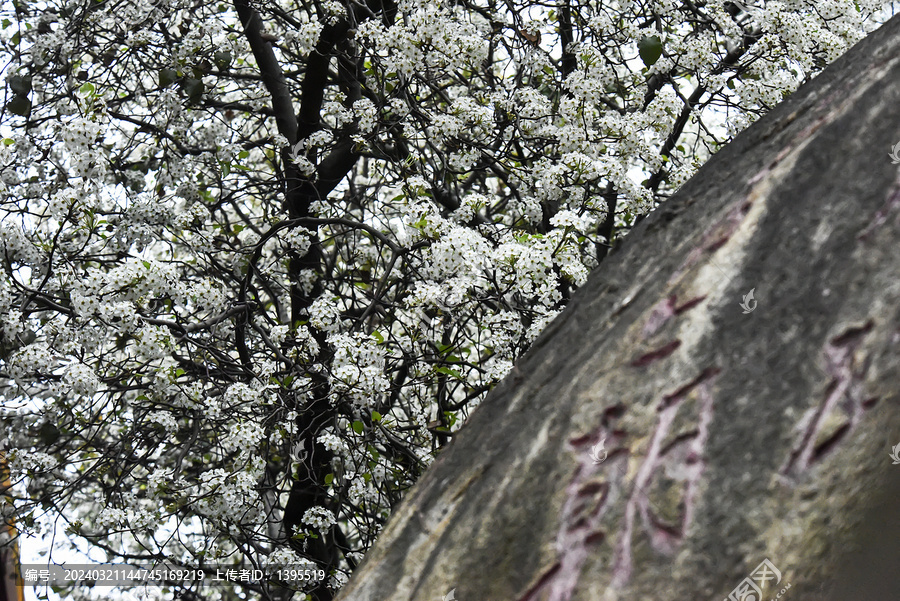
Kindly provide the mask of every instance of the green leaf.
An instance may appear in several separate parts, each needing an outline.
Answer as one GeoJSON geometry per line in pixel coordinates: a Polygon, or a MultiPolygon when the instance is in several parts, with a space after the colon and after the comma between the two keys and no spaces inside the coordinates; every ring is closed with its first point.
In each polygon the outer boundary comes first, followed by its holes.
{"type": "Polygon", "coordinates": [[[359,421],[354,421],[352,424],[352,428],[355,433],[360,434],[364,431],[364,426],[363,422],[359,421]]]}
{"type": "Polygon", "coordinates": [[[24,76],[16,75],[9,78],[9,88],[16,94],[22,96],[27,96],[32,90],[32,77],[29,75],[24,76]]]}
{"type": "Polygon", "coordinates": [[[243,150],[239,152],[238,157],[240,159],[245,159],[249,157],[250,153],[246,150],[243,150]]]}
{"type": "Polygon", "coordinates": [[[81,98],[87,98],[93,96],[95,92],[95,86],[88,82],[86,82],[78,88],[76,95],[81,98]]]}
{"type": "Polygon", "coordinates": [[[215,51],[213,58],[216,65],[220,70],[224,70],[228,68],[231,64],[232,60],[232,54],[228,51],[215,51]]]}
{"type": "Polygon", "coordinates": [[[58,441],[60,434],[59,429],[53,424],[49,422],[44,422],[40,428],[39,433],[39,440],[45,445],[49,445],[58,441]]]}
{"type": "Polygon", "coordinates": [[[383,416],[378,412],[377,411],[373,411],[371,415],[372,419],[372,420],[377,422],[381,420],[383,416]]]}
{"type": "Polygon", "coordinates": [[[439,366],[434,368],[436,372],[447,375],[449,375],[459,380],[463,380],[462,374],[456,370],[450,368],[444,367],[439,366]]]}
{"type": "Polygon", "coordinates": [[[177,77],[177,71],[173,69],[166,68],[159,71],[159,85],[162,87],[166,87],[170,85],[176,81],[177,77]]]}
{"type": "Polygon", "coordinates": [[[31,110],[31,102],[26,97],[17,95],[7,103],[6,108],[12,113],[24,117],[29,117],[31,110]]]}
{"type": "Polygon", "coordinates": [[[178,377],[185,375],[185,370],[181,368],[177,368],[175,371],[175,376],[178,377]]]}
{"type": "Polygon", "coordinates": [[[662,54],[662,43],[659,37],[655,35],[653,36],[646,36],[642,38],[638,45],[639,53],[641,58],[645,65],[649,67],[656,63],[662,54]]]}
{"type": "Polygon", "coordinates": [[[151,267],[151,263],[148,261],[142,261],[143,266],[147,269],[149,270],[151,267]]]}
{"type": "Polygon", "coordinates": [[[334,479],[334,473],[330,473],[326,475],[324,479],[324,483],[327,485],[331,485],[334,479]]]}
{"type": "Polygon", "coordinates": [[[9,146],[15,143],[15,140],[10,138],[3,138],[2,141],[3,145],[8,147],[9,146]]]}
{"type": "Polygon", "coordinates": [[[376,340],[378,344],[383,344],[385,340],[384,336],[379,332],[377,330],[372,332],[372,337],[376,340]]]}
{"type": "Polygon", "coordinates": [[[199,79],[193,78],[189,78],[184,81],[183,88],[184,91],[191,100],[196,100],[200,98],[204,91],[204,83],[199,79]]]}

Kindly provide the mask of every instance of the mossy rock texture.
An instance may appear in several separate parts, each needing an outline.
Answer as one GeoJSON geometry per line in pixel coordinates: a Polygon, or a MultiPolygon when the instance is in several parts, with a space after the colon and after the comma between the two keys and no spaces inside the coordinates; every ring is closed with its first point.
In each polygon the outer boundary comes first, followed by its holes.
{"type": "Polygon", "coordinates": [[[900,139],[900,16],[878,30],[721,150],[674,196],[645,219],[601,265],[500,386],[489,395],[392,516],[380,539],[338,598],[342,601],[439,601],[452,591],[456,601],[651,601],[699,599],[872,600],[900,599],[900,504],[900,468],[888,456],[900,438],[900,167],[888,155],[900,139]]]}

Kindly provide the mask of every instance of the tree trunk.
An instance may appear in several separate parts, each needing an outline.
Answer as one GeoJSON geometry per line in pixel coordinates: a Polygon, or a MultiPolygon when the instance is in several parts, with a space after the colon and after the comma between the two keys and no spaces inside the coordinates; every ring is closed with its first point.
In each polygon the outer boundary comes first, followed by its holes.
{"type": "Polygon", "coordinates": [[[720,151],[680,192],[644,220],[606,260],[500,386],[485,400],[396,511],[375,547],[338,597],[343,601],[436,601],[445,597],[468,601],[739,599],[780,598],[789,600],[847,599],[881,601],[900,598],[898,573],[900,469],[888,455],[900,439],[900,260],[900,167],[887,155],[900,139],[900,20],[897,16],[720,151]]]}
{"type": "Polygon", "coordinates": [[[11,504],[6,494],[10,488],[9,471],[5,452],[0,444],[0,601],[24,601],[23,590],[17,575],[19,571],[17,532],[14,524],[7,511],[11,504]]]}

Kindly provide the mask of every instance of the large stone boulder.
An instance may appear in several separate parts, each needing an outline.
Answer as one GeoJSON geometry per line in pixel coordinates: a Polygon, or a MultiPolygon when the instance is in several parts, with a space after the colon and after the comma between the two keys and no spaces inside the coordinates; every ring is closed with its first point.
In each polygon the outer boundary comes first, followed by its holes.
{"type": "Polygon", "coordinates": [[[576,601],[705,599],[843,599],[900,600],[900,468],[888,455],[900,439],[900,163],[888,156],[900,139],[900,18],[894,18],[720,151],[678,193],[643,221],[594,273],[504,382],[487,398],[396,511],[375,547],[338,597],[342,601],[438,601],[448,595],[459,601],[576,601]]]}

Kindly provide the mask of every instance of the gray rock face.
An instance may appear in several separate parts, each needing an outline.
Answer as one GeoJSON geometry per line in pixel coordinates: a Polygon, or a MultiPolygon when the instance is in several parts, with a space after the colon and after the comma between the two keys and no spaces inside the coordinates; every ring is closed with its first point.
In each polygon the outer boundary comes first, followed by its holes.
{"type": "Polygon", "coordinates": [[[452,590],[457,601],[583,601],[705,599],[814,599],[900,599],[897,565],[900,554],[900,469],[888,455],[900,439],[900,166],[887,155],[900,139],[900,18],[895,18],[723,149],[673,198],[647,218],[599,268],[511,374],[485,401],[398,509],[375,547],[338,598],[342,601],[438,601],[452,590]]]}

